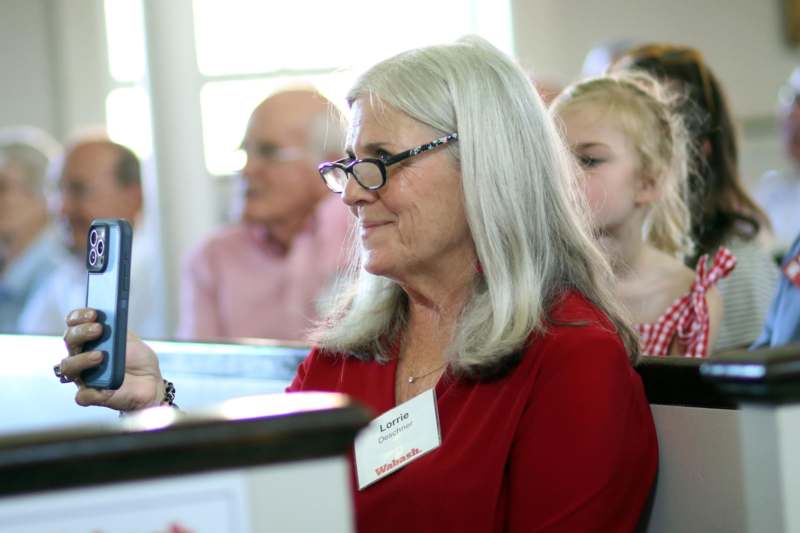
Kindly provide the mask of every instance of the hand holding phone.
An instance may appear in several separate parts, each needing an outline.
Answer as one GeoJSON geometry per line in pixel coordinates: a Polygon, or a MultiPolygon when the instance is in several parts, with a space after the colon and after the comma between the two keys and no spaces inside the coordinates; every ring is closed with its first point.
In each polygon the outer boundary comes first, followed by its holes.
{"type": "MultiPolygon", "coordinates": [[[[78,405],[85,406],[93,405],[102,406],[121,411],[132,411],[161,404],[165,394],[164,382],[160,372],[157,355],[145,343],[129,330],[125,351],[125,373],[122,385],[119,389],[99,389],[88,387],[79,380],[75,400],[78,405]]],[[[98,315],[94,309],[80,308],[71,311],[66,319],[67,328],[64,337],[68,355],[57,365],[60,372],[69,382],[81,377],[84,372],[97,366],[104,359],[99,351],[85,351],[85,346],[101,337],[102,327],[97,323],[98,315]]]]}
{"type": "Polygon", "coordinates": [[[119,389],[122,385],[125,373],[126,344],[131,262],[132,232],[130,224],[122,219],[99,219],[93,221],[88,231],[87,255],[86,259],[87,275],[86,307],[96,310],[98,323],[102,325],[102,332],[99,338],[86,344],[83,348],[85,352],[97,350],[103,353],[103,361],[98,366],[82,371],[81,378],[86,386],[99,389],[119,389]]]}

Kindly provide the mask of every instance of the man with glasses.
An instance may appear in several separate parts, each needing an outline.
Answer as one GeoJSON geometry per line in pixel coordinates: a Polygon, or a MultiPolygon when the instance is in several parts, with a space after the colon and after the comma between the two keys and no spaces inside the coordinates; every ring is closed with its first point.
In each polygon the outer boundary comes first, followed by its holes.
{"type": "Polygon", "coordinates": [[[179,337],[186,339],[205,339],[251,337],[302,340],[317,316],[320,297],[331,284],[344,261],[343,248],[351,217],[338,198],[327,190],[317,171],[318,162],[341,157],[344,142],[341,118],[330,102],[313,89],[283,90],[267,98],[253,111],[242,143],[247,159],[241,174],[244,190],[241,222],[220,230],[193,252],[187,262],[183,280],[179,337]]]}
{"type": "Polygon", "coordinates": [[[800,231],[800,174],[800,66],[793,72],[779,93],[778,106],[778,114],[782,127],[782,136],[784,151],[789,164],[785,169],[768,171],[761,179],[754,193],[756,199],[768,214],[778,241],[778,252],[785,253],[800,231]]]}
{"type": "Polygon", "coordinates": [[[66,246],[70,252],[31,298],[20,318],[20,329],[27,333],[61,335],[64,329],[64,318],[70,310],[85,305],[86,283],[85,259],[88,229],[92,220],[100,218],[122,218],[129,221],[134,229],[131,271],[131,290],[129,320],[129,328],[146,338],[160,338],[165,336],[163,276],[157,244],[152,231],[144,226],[140,162],[137,156],[128,148],[102,137],[85,137],[70,144],[62,160],[58,162],[53,174],[57,181],[57,207],[66,246]]]}

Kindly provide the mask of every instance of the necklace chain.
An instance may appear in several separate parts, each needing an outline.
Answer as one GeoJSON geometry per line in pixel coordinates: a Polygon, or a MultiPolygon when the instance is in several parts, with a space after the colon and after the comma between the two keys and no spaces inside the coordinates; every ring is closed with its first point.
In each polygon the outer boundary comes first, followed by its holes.
{"type": "Polygon", "coordinates": [[[416,376],[409,376],[406,381],[410,384],[412,384],[416,381],[425,377],[426,377],[443,368],[448,364],[445,363],[423,374],[416,376]]]}

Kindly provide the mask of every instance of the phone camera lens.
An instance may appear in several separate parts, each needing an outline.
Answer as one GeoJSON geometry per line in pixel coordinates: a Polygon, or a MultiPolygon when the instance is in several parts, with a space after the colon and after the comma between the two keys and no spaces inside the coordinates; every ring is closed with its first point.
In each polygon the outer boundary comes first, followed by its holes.
{"type": "Polygon", "coordinates": [[[91,246],[93,247],[97,244],[98,240],[98,234],[96,229],[93,229],[90,233],[89,241],[91,246]]]}
{"type": "Polygon", "coordinates": [[[90,266],[94,267],[97,263],[97,253],[95,249],[91,249],[89,253],[89,262],[90,266]]]}
{"type": "Polygon", "coordinates": [[[104,243],[101,239],[99,242],[98,240],[96,247],[97,253],[100,257],[101,256],[104,254],[104,243]]]}

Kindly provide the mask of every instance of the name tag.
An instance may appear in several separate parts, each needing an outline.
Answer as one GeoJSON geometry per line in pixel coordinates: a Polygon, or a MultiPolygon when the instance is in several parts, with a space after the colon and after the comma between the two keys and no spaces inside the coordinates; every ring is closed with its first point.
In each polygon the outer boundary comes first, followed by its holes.
{"type": "Polygon", "coordinates": [[[431,389],[386,412],[372,421],[355,439],[355,453],[357,477],[360,490],[397,471],[427,453],[439,447],[441,443],[441,437],[434,389],[431,389]]]}

